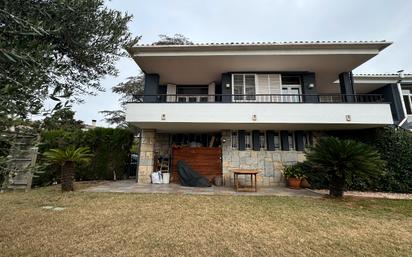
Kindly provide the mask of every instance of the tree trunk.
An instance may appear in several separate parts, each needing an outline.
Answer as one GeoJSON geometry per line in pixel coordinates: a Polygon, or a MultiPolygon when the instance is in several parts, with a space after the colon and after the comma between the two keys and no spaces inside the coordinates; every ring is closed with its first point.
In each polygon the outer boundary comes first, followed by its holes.
{"type": "Polygon", "coordinates": [[[333,174],[331,178],[330,184],[329,187],[330,192],[329,193],[330,196],[338,198],[342,198],[344,193],[345,182],[345,178],[343,177],[338,176],[335,174],[333,174]]]}
{"type": "Polygon", "coordinates": [[[63,192],[74,191],[73,182],[75,166],[75,163],[70,161],[68,161],[63,164],[61,172],[62,172],[61,177],[61,182],[62,190],[63,192]]]}

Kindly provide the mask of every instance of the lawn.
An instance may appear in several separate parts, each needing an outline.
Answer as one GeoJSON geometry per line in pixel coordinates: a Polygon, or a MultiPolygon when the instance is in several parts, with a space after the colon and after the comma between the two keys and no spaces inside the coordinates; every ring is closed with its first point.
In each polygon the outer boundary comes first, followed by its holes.
{"type": "Polygon", "coordinates": [[[203,196],[168,194],[87,193],[79,191],[72,193],[60,194],[58,186],[33,190],[29,193],[0,193],[0,256],[190,256],[412,256],[412,200],[372,200],[350,198],[341,201],[337,200],[288,197],[203,196]],[[41,208],[43,206],[55,206],[66,208],[60,211],[41,208]]]}

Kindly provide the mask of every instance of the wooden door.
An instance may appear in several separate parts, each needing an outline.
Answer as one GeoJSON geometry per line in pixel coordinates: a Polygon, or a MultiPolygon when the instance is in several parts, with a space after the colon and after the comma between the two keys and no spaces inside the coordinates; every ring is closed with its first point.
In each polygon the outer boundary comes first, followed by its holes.
{"type": "Polygon", "coordinates": [[[184,160],[190,167],[201,175],[207,177],[211,181],[214,177],[222,175],[221,156],[221,147],[208,148],[210,147],[197,147],[193,148],[189,147],[185,147],[181,148],[172,148],[172,182],[178,182],[179,180],[177,169],[177,162],[180,160],[184,160]]]}

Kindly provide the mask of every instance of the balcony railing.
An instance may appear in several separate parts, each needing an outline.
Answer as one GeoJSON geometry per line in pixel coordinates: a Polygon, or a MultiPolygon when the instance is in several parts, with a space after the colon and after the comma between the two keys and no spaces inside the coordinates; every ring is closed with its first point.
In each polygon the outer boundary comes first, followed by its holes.
{"type": "Polygon", "coordinates": [[[383,103],[384,101],[383,95],[379,94],[317,94],[319,95],[311,94],[215,94],[211,95],[201,94],[194,95],[184,94],[157,94],[155,95],[135,95],[131,103],[383,103]]]}

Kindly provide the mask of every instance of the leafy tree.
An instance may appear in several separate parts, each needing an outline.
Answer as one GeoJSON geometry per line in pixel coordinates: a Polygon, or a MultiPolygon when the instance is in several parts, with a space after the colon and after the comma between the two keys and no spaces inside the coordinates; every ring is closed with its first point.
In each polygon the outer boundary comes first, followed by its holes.
{"type": "Polygon", "coordinates": [[[136,43],[139,38],[132,37],[127,27],[128,22],[132,19],[131,15],[112,10],[104,6],[104,0],[85,0],[81,1],[63,0],[5,0],[0,2],[0,71],[0,117],[4,120],[10,115],[16,115],[23,118],[32,113],[38,113],[42,110],[44,101],[49,97],[57,102],[55,109],[67,106],[74,101],[81,101],[81,96],[85,94],[93,94],[103,90],[99,80],[102,76],[118,74],[115,65],[119,57],[128,55],[123,49],[136,43]]]}
{"type": "MultiPolygon", "coordinates": [[[[135,100],[135,97],[144,93],[144,75],[141,71],[137,76],[128,77],[126,81],[121,83],[117,85],[112,88],[112,92],[117,93],[121,95],[120,106],[121,104],[121,110],[117,110],[111,111],[107,110],[99,112],[105,116],[106,122],[113,125],[118,125],[118,127],[128,127],[125,117],[125,107],[126,103],[135,100]]],[[[174,36],[170,36],[163,34],[161,34],[158,41],[154,42],[153,45],[193,45],[193,42],[188,38],[180,34],[175,34],[174,36]]]]}
{"type": "Polygon", "coordinates": [[[322,138],[311,148],[307,154],[307,160],[315,166],[316,166],[329,177],[329,185],[330,195],[334,197],[342,197],[346,184],[351,182],[351,177],[370,177],[377,176],[384,166],[384,162],[380,158],[379,153],[371,147],[363,143],[352,140],[345,140],[332,137],[325,138],[322,138]]]}
{"type": "Polygon", "coordinates": [[[114,125],[116,124],[120,127],[126,127],[128,126],[126,122],[125,115],[125,109],[126,103],[134,100],[136,96],[143,94],[144,90],[144,74],[141,72],[138,76],[130,77],[124,82],[120,83],[112,88],[112,92],[117,93],[121,95],[120,103],[121,107],[121,110],[108,111],[108,110],[103,111],[99,112],[105,116],[105,120],[110,124],[114,125]]]}
{"type": "Polygon", "coordinates": [[[155,45],[193,45],[193,42],[188,38],[181,34],[176,34],[173,36],[169,36],[164,34],[160,34],[159,37],[160,39],[152,44],[155,45]]]}
{"type": "Polygon", "coordinates": [[[64,129],[66,130],[79,129],[84,127],[83,121],[74,119],[75,112],[67,108],[63,108],[54,112],[50,117],[46,117],[43,121],[43,127],[46,129],[51,130],[64,129]]]}
{"type": "Polygon", "coordinates": [[[65,192],[70,191],[74,191],[73,183],[73,179],[75,174],[75,164],[86,163],[90,162],[92,156],[90,149],[87,147],[83,147],[75,148],[74,146],[70,146],[65,149],[51,149],[43,154],[50,163],[59,165],[61,168],[61,183],[62,191],[65,192]]]}

